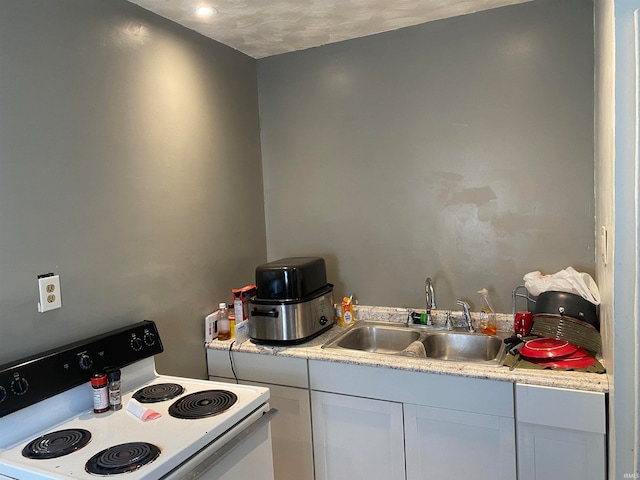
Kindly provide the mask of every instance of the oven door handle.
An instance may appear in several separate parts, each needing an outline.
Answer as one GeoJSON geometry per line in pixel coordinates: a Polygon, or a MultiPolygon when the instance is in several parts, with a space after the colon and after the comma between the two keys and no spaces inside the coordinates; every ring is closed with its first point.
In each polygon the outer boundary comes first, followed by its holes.
{"type": "Polygon", "coordinates": [[[205,473],[219,463],[236,449],[248,438],[255,432],[274,419],[278,412],[276,408],[272,408],[261,416],[261,417],[239,433],[205,460],[179,479],[182,480],[197,480],[205,473]]]}

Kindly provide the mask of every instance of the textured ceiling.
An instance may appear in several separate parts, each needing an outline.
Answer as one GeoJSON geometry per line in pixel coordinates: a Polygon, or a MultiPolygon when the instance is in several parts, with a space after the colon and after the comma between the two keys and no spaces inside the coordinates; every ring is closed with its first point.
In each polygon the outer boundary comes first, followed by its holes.
{"type": "Polygon", "coordinates": [[[301,0],[128,0],[135,4],[255,58],[260,58],[397,29],[434,20],[466,14],[512,4],[524,3],[530,0],[301,0]],[[207,17],[199,17],[194,13],[200,6],[209,6],[217,9],[217,14],[207,17]]]}

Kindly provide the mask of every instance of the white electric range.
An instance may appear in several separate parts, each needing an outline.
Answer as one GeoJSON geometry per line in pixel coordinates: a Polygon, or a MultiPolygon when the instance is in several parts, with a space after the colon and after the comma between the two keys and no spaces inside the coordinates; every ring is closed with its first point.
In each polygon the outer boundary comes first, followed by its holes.
{"type": "Polygon", "coordinates": [[[47,479],[96,479],[102,477],[127,480],[226,479],[230,480],[251,479],[274,480],[269,422],[277,412],[269,407],[269,389],[156,374],[153,356],[163,349],[155,323],[146,321],[128,327],[0,367],[0,479],[38,480],[47,479]],[[89,383],[90,376],[107,368],[121,368],[123,409],[94,414],[92,388],[89,383]],[[157,419],[143,421],[139,416],[140,409],[161,414],[157,419]],[[137,408],[135,415],[130,408],[134,404],[137,408]]]}

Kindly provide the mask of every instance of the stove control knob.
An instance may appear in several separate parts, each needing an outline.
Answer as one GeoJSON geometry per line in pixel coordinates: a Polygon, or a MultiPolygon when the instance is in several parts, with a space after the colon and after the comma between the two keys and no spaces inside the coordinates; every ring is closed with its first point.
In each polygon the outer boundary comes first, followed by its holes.
{"type": "Polygon", "coordinates": [[[6,390],[3,386],[0,386],[0,403],[1,403],[5,400],[7,395],[6,390]]]}
{"type": "Polygon", "coordinates": [[[80,355],[79,360],[79,366],[84,370],[88,370],[93,364],[93,362],[90,356],[84,353],[80,355]]]}
{"type": "Polygon", "coordinates": [[[143,346],[143,342],[141,338],[137,337],[133,337],[131,341],[131,348],[135,351],[139,351],[141,350],[143,346]]]}
{"type": "Polygon", "coordinates": [[[148,346],[153,346],[155,343],[155,336],[153,333],[149,332],[145,332],[144,339],[144,343],[148,346]]]}
{"type": "Polygon", "coordinates": [[[11,389],[14,394],[18,395],[22,395],[26,393],[28,389],[29,385],[26,379],[23,378],[16,375],[11,385],[11,389]]]}
{"type": "Polygon", "coordinates": [[[322,315],[320,319],[320,324],[323,325],[327,324],[328,320],[326,316],[322,315]]]}

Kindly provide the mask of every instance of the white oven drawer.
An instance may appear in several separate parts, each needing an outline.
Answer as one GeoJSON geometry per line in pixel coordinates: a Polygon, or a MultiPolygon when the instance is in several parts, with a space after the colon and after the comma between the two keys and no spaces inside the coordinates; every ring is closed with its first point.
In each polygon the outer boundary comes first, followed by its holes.
{"type": "Polygon", "coordinates": [[[170,473],[164,476],[161,480],[274,480],[273,463],[270,423],[277,413],[277,409],[271,409],[267,404],[254,412],[222,436],[217,439],[170,473]]]}

